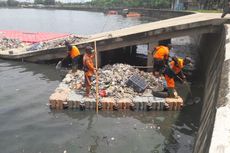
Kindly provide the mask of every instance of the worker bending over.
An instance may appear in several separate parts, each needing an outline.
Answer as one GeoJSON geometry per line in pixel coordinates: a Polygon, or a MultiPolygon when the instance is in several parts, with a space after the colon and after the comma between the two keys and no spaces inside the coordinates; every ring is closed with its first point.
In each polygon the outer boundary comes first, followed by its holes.
{"type": "Polygon", "coordinates": [[[225,2],[224,1],[224,6],[222,16],[221,14],[221,18],[224,18],[224,16],[230,13],[230,0],[229,0],[225,2]],[[227,3],[226,4],[226,2],[227,2],[227,3]]]}
{"type": "Polygon", "coordinates": [[[76,71],[78,67],[78,61],[80,56],[80,52],[78,48],[75,46],[73,46],[68,42],[66,40],[65,44],[68,50],[68,58],[69,56],[71,60],[71,64],[73,72],[77,72],[76,71]]]}
{"type": "Polygon", "coordinates": [[[167,88],[165,89],[168,93],[168,96],[174,98],[175,96],[174,91],[175,87],[175,83],[174,79],[177,77],[178,78],[184,83],[186,76],[183,74],[182,69],[183,69],[185,65],[187,65],[191,64],[191,58],[189,57],[185,57],[184,59],[176,57],[173,57],[172,60],[166,68],[164,72],[164,76],[167,84],[167,88]]]}
{"type": "Polygon", "coordinates": [[[85,96],[88,97],[89,97],[89,95],[91,88],[91,79],[96,70],[94,66],[94,49],[92,47],[88,46],[87,46],[85,50],[85,53],[83,57],[83,70],[85,74],[85,82],[86,92],[85,96]]]}
{"type": "Polygon", "coordinates": [[[170,49],[171,48],[170,45],[166,45],[160,44],[160,45],[154,48],[153,55],[154,64],[153,65],[153,72],[154,76],[159,77],[161,76],[163,71],[164,71],[165,67],[165,66],[168,62],[170,49]]]}

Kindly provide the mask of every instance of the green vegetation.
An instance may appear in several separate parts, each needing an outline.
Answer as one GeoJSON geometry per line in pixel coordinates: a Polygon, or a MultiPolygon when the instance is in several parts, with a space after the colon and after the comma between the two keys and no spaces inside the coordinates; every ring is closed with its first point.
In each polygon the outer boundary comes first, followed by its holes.
{"type": "Polygon", "coordinates": [[[55,0],[34,0],[35,5],[36,4],[49,5],[55,5],[55,0]]]}
{"type": "Polygon", "coordinates": [[[15,0],[7,0],[7,6],[10,6],[15,7],[19,5],[19,2],[15,0]]]}
{"type": "Polygon", "coordinates": [[[92,0],[91,4],[95,6],[106,7],[137,7],[154,8],[170,8],[171,2],[171,0],[125,0],[127,1],[121,0],[92,0]]]}
{"type": "Polygon", "coordinates": [[[222,10],[190,10],[193,12],[206,13],[222,13],[222,10]]]}

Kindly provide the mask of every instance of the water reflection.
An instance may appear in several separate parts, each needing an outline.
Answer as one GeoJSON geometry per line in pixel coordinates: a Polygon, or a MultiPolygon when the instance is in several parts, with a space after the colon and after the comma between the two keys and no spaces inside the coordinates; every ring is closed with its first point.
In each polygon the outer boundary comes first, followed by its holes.
{"type": "MultiPolygon", "coordinates": [[[[105,126],[105,130],[102,136],[97,135],[101,142],[103,139],[107,139],[108,135],[115,135],[117,134],[112,131],[129,130],[127,133],[123,132],[124,139],[128,139],[129,135],[137,132],[139,136],[145,138],[143,142],[149,141],[157,143],[147,152],[181,152],[185,151],[187,152],[191,152],[194,141],[194,131],[197,131],[198,126],[196,122],[198,115],[194,118],[193,118],[187,113],[186,107],[183,111],[179,112],[174,111],[158,112],[143,112],[121,111],[118,112],[114,111],[100,111],[97,116],[95,112],[89,111],[85,111],[85,112],[69,110],[63,111],[53,111],[49,112],[56,117],[63,113],[69,117],[79,122],[85,122],[81,124],[86,127],[86,131],[97,130],[97,123],[105,126]],[[150,137],[143,137],[147,132],[150,137]],[[159,137],[163,137],[159,140],[158,139],[159,137]],[[110,129],[108,133],[108,128],[110,129]]],[[[128,146],[132,142],[126,142],[128,146]]],[[[117,147],[121,146],[118,142],[117,147]]],[[[136,144],[135,140],[131,140],[136,144]]],[[[135,148],[131,151],[135,152],[135,148]]],[[[189,110],[194,108],[190,107],[189,110]]],[[[100,147],[100,145],[96,147],[100,147]]],[[[111,136],[110,139],[113,137],[111,136]]]]}
{"type": "Polygon", "coordinates": [[[60,74],[55,68],[55,64],[39,64],[24,62],[16,61],[12,61],[0,60],[0,69],[2,73],[0,73],[0,75],[4,73],[4,75],[9,77],[14,74],[11,73],[21,73],[19,74],[27,73],[31,73],[32,76],[36,76],[40,78],[41,79],[49,81],[60,81],[62,78],[60,74]],[[12,70],[16,70],[15,72],[12,70]],[[6,72],[9,71],[9,73],[6,72]]]}

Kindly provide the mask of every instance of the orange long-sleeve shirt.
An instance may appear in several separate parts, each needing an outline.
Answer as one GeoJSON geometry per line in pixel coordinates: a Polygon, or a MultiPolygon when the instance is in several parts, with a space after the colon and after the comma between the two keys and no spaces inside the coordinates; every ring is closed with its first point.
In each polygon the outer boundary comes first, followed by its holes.
{"type": "Polygon", "coordinates": [[[91,55],[86,53],[83,58],[83,65],[87,67],[88,69],[87,73],[86,71],[85,74],[87,76],[92,76],[94,73],[94,69],[95,69],[93,61],[94,57],[94,56],[91,55]]]}

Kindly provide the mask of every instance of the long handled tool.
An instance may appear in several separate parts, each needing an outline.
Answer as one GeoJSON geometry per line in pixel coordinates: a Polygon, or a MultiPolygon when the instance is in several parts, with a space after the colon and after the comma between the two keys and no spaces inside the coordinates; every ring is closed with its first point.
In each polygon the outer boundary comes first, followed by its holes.
{"type": "Polygon", "coordinates": [[[96,77],[96,111],[98,114],[98,89],[99,91],[98,80],[99,80],[98,77],[98,71],[97,73],[98,65],[98,59],[97,54],[98,56],[97,51],[96,41],[94,41],[94,45],[95,55],[95,59],[96,71],[96,75],[95,73],[96,77]]]}
{"type": "Polygon", "coordinates": [[[186,80],[184,81],[183,79],[176,75],[178,79],[182,82],[184,82],[187,88],[189,93],[191,96],[192,97],[193,97],[192,92],[187,81],[186,80]]]}

